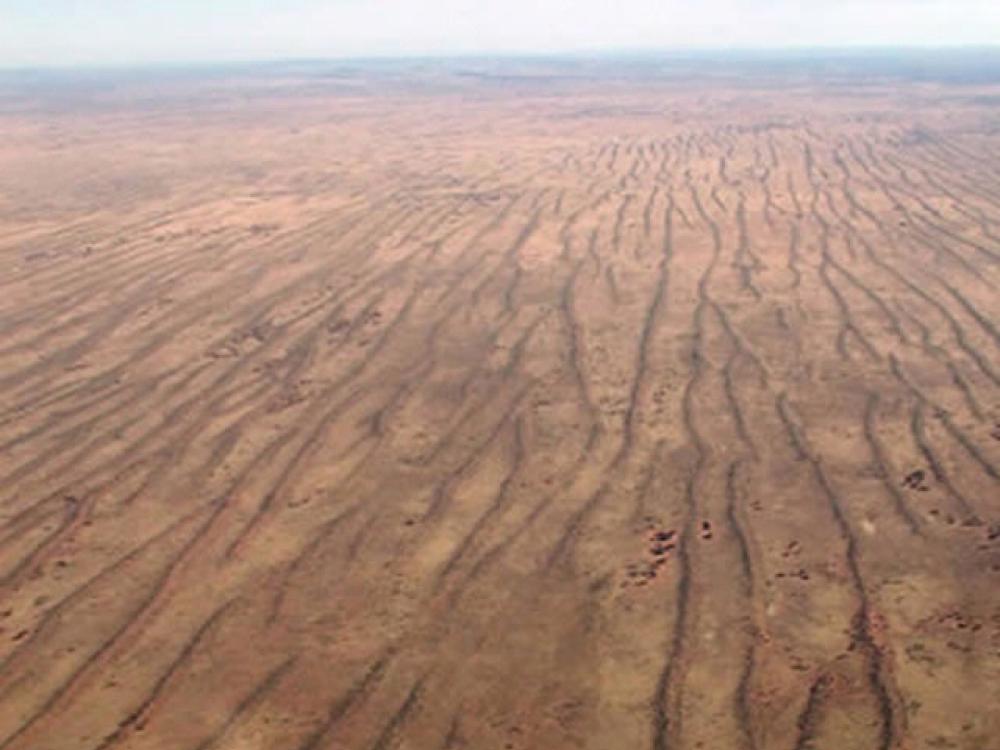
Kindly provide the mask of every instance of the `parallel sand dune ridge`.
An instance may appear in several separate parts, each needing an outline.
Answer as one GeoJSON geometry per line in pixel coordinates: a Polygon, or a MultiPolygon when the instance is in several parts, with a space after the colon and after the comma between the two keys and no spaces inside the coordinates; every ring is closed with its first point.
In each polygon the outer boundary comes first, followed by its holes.
{"type": "Polygon", "coordinates": [[[0,101],[0,750],[225,750],[630,748],[739,750],[1000,749],[1000,85],[883,78],[860,84],[777,72],[690,78],[607,68],[468,66],[257,70],[97,85],[74,97],[11,89],[0,101]]]}

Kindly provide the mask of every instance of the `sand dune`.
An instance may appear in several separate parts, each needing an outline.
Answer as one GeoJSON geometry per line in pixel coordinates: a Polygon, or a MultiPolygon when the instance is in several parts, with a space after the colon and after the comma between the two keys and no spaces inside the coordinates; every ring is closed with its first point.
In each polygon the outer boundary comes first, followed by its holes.
{"type": "Polygon", "coordinates": [[[892,80],[851,88],[813,80],[510,76],[495,82],[440,73],[393,77],[361,71],[327,79],[301,73],[120,87],[59,108],[49,99],[18,99],[0,118],[0,475],[0,746],[1,750],[427,748],[838,748],[1000,748],[1000,147],[994,89],[892,80]]]}

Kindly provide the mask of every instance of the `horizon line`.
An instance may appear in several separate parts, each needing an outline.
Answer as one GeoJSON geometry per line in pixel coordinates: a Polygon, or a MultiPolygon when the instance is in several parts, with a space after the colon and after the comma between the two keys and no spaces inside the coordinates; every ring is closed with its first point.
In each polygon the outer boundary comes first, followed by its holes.
{"type": "Polygon", "coordinates": [[[153,58],[146,60],[66,61],[59,62],[5,63],[0,60],[0,73],[61,72],[97,72],[101,71],[230,68],[272,65],[339,63],[354,63],[481,60],[557,60],[562,59],[595,60],[611,58],[681,58],[697,56],[783,55],[872,54],[955,52],[990,52],[1000,54],[1000,43],[944,43],[927,44],[915,43],[818,45],[808,44],[713,47],[709,46],[672,47],[590,47],[575,49],[540,51],[503,49],[468,51],[353,54],[337,55],[283,55],[248,57],[235,56],[229,57],[153,58]]]}

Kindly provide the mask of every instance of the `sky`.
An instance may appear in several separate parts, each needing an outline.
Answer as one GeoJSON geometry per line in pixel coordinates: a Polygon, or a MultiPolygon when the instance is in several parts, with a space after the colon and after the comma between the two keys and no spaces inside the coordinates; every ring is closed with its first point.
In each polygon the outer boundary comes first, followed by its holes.
{"type": "Polygon", "coordinates": [[[1000,44],[1000,0],[493,0],[59,0],[0,0],[0,67],[244,61],[273,59],[629,51],[875,46],[943,46],[1000,44]]]}

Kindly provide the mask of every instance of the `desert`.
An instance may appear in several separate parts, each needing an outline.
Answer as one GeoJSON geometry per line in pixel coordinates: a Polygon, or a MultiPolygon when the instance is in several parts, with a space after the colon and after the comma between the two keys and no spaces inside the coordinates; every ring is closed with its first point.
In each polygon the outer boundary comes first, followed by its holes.
{"type": "Polygon", "coordinates": [[[277,65],[19,84],[13,75],[0,83],[0,750],[216,750],[646,748],[653,750],[1000,749],[1000,82],[899,72],[732,63],[693,73],[682,62],[422,61],[277,65]]]}

